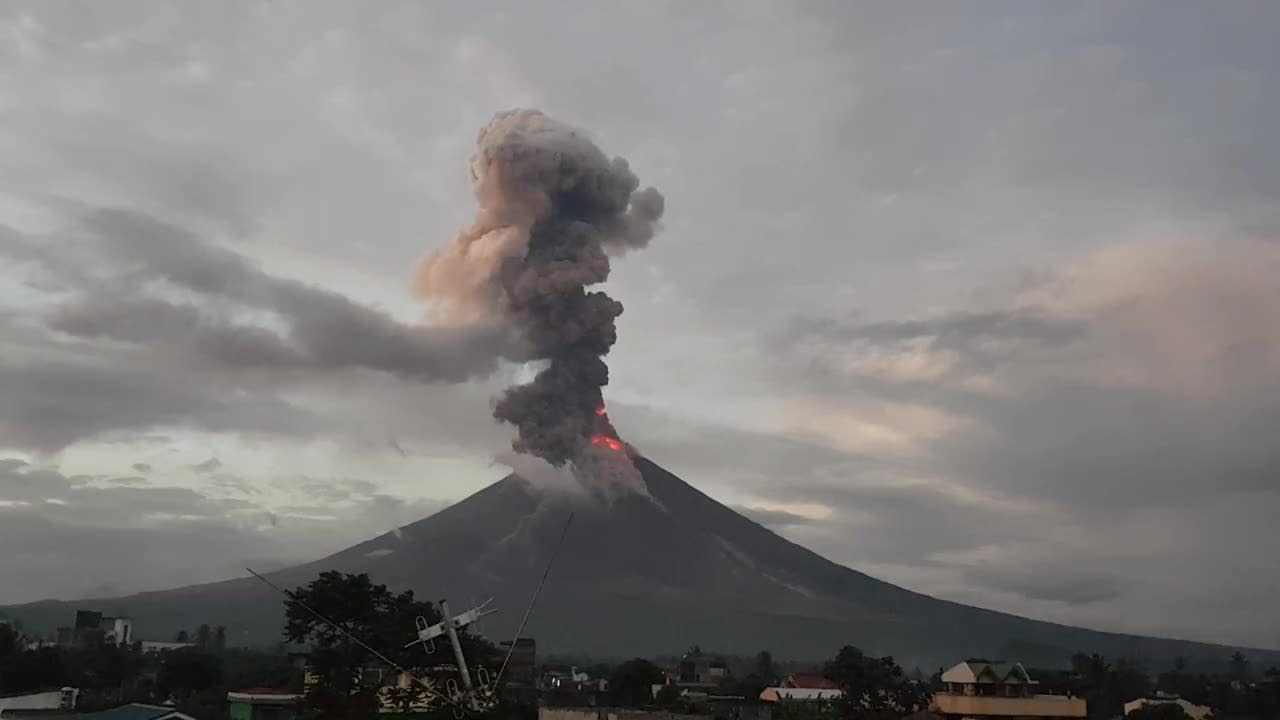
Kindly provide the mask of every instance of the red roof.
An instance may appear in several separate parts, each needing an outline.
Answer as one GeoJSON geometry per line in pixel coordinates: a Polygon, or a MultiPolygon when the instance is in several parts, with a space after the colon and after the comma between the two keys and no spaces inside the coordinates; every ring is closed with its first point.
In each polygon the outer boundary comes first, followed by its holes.
{"type": "Polygon", "coordinates": [[[798,674],[787,677],[784,683],[784,687],[790,688],[813,689],[839,689],[838,684],[831,680],[821,675],[814,675],[798,674]]]}

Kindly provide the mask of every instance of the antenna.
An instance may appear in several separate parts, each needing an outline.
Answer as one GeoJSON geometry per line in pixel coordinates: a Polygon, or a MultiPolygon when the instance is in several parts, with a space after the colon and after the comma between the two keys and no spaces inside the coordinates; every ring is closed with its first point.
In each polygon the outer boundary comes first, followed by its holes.
{"type": "Polygon", "coordinates": [[[373,655],[405,675],[424,688],[429,696],[441,699],[447,703],[457,705],[452,699],[438,692],[431,682],[418,677],[382,653],[367,644],[345,628],[321,614],[297,598],[295,594],[276,585],[250,568],[245,568],[250,574],[270,587],[295,602],[301,607],[373,655]]]}
{"type": "Polygon", "coordinates": [[[495,693],[496,685],[488,681],[488,672],[482,666],[476,670],[481,677],[481,688],[475,688],[457,631],[485,616],[494,613],[497,609],[486,609],[493,598],[451,618],[447,600],[441,599],[439,603],[443,617],[442,622],[427,626],[426,619],[420,616],[416,619],[417,639],[405,645],[406,648],[419,644],[430,647],[434,640],[442,635],[447,637],[453,650],[462,683],[461,690],[451,679],[447,685],[453,704],[479,713],[490,708],[496,703],[495,693]]]}
{"type": "Polygon", "coordinates": [[[251,575],[285,596],[365,650],[405,675],[425,689],[428,697],[439,699],[453,707],[455,717],[462,718],[468,710],[479,713],[493,708],[497,702],[496,694],[499,682],[509,664],[512,654],[536,604],[539,595],[548,578],[561,549],[574,516],[572,511],[567,518],[556,546],[545,570],[536,587],[496,677],[490,678],[488,669],[482,666],[477,667],[478,688],[473,681],[457,631],[498,610],[488,607],[494,598],[489,598],[479,605],[452,617],[446,599],[439,600],[442,617],[441,623],[430,624],[420,615],[415,621],[417,638],[403,647],[408,648],[421,643],[428,654],[435,652],[434,640],[442,636],[447,638],[453,650],[461,681],[461,687],[451,678],[446,684],[446,693],[439,692],[431,682],[418,677],[341,626],[299,600],[295,594],[278,586],[251,569],[245,568],[251,575]]]}

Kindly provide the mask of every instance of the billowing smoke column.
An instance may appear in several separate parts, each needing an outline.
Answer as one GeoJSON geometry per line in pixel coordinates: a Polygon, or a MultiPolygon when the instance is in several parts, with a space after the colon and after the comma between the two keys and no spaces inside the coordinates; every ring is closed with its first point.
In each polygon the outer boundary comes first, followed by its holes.
{"type": "Polygon", "coordinates": [[[518,428],[513,450],[535,455],[556,466],[572,461],[578,463],[599,450],[617,453],[623,448],[604,410],[602,387],[608,383],[608,369],[603,359],[616,340],[615,319],[622,313],[622,304],[602,292],[585,289],[605,280],[610,272],[609,254],[646,246],[654,234],[665,203],[655,188],[639,189],[639,180],[622,158],[610,159],[585,136],[535,110],[513,110],[497,114],[479,134],[471,166],[473,184],[480,208],[474,223],[446,249],[425,258],[415,282],[418,293],[450,317],[469,320],[505,318],[519,330],[525,343],[523,360],[544,364],[530,383],[508,389],[496,403],[493,416],[518,428]]]}

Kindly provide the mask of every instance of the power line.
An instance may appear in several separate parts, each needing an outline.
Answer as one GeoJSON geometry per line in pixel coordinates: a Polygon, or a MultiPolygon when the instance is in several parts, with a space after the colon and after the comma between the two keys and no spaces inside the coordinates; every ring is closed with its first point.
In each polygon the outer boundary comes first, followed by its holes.
{"type": "Polygon", "coordinates": [[[497,688],[522,633],[534,607],[539,594],[549,575],[562,546],[575,513],[570,512],[556,546],[545,570],[533,594],[529,604],[518,627],[493,684],[494,688],[497,688]]]}
{"type": "Polygon", "coordinates": [[[270,587],[279,592],[359,646],[394,668],[420,685],[432,696],[438,698],[451,705],[457,705],[450,698],[434,689],[433,685],[410,672],[405,668],[369,645],[334,621],[326,617],[297,598],[295,594],[276,585],[251,569],[245,568],[249,573],[270,587]]]}

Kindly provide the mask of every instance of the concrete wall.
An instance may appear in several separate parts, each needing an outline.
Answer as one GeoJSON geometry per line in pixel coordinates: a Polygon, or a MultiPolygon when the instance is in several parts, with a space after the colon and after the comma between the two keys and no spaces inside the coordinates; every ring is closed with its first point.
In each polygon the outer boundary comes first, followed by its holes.
{"type": "Polygon", "coordinates": [[[62,707],[62,692],[58,690],[38,693],[0,698],[0,717],[7,710],[47,710],[58,709],[62,707]]]}
{"type": "Polygon", "coordinates": [[[933,709],[946,715],[969,716],[1055,718],[1083,718],[1087,716],[1086,702],[1083,698],[1049,695],[1037,695],[1025,698],[1015,698],[992,696],[976,696],[954,695],[939,693],[934,696],[933,709]]]}

